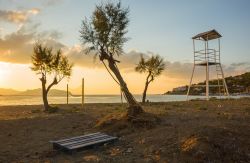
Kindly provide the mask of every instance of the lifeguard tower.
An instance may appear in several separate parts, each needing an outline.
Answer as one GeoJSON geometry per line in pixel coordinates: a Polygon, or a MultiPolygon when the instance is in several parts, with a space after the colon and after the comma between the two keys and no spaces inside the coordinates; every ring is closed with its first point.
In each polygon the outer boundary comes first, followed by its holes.
{"type": "Polygon", "coordinates": [[[192,37],[193,43],[194,58],[194,62],[193,69],[190,82],[187,93],[187,101],[189,96],[189,95],[192,84],[193,79],[195,70],[196,67],[201,66],[206,68],[206,84],[204,85],[194,85],[197,86],[206,87],[206,99],[209,100],[209,88],[212,87],[218,87],[219,92],[218,92],[220,96],[223,92],[224,95],[229,96],[229,94],[227,86],[221,64],[220,53],[220,39],[222,36],[214,29],[209,31],[198,34],[196,36],[192,37]],[[215,66],[218,83],[217,85],[209,85],[209,67],[211,66],[215,66]]]}

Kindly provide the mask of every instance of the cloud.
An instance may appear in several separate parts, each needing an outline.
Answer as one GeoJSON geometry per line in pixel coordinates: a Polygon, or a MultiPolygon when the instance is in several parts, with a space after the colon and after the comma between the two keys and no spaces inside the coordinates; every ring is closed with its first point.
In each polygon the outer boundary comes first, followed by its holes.
{"type": "Polygon", "coordinates": [[[34,9],[28,10],[28,13],[35,15],[37,15],[40,11],[40,9],[36,8],[32,8],[34,9]]]}
{"type": "MultiPolygon", "coordinates": [[[[83,67],[94,68],[104,68],[102,62],[100,61],[99,60],[98,56],[95,56],[95,53],[86,54],[84,51],[84,47],[81,47],[81,45],[74,45],[76,46],[65,48],[64,49],[64,53],[68,56],[71,61],[75,63],[75,65],[83,67]]],[[[117,64],[119,68],[123,70],[124,71],[129,72],[134,71],[134,68],[139,61],[142,54],[145,58],[149,58],[149,54],[144,54],[140,52],[135,51],[132,51],[128,52],[128,53],[118,56],[113,57],[121,62],[117,64]]]]}
{"type": "Polygon", "coordinates": [[[227,76],[232,75],[232,76],[241,74],[245,72],[250,72],[250,62],[240,62],[238,63],[233,63],[228,66],[223,68],[225,72],[225,73],[227,76]]]}
{"type": "Polygon", "coordinates": [[[233,63],[229,66],[234,67],[242,67],[243,65],[243,67],[247,65],[249,66],[249,63],[247,62],[241,62],[239,63],[233,63]]]}
{"type": "Polygon", "coordinates": [[[43,0],[43,4],[46,6],[54,6],[62,3],[64,1],[62,0],[43,0]]]}
{"type": "Polygon", "coordinates": [[[95,59],[93,58],[95,57],[94,53],[86,54],[81,46],[82,45],[74,45],[76,46],[69,47],[65,47],[63,50],[64,54],[68,56],[69,60],[75,64],[76,66],[92,68],[101,68],[102,65],[98,59],[99,58],[95,59]]]}
{"type": "Polygon", "coordinates": [[[2,34],[2,33],[4,30],[4,29],[0,27],[0,38],[2,34]]]}
{"type": "MultiPolygon", "coordinates": [[[[71,62],[80,67],[95,68],[104,69],[104,67],[100,61],[98,57],[94,61],[94,54],[85,54],[81,45],[77,45],[70,47],[57,40],[63,36],[60,32],[53,30],[38,32],[40,24],[34,24],[32,25],[28,23],[24,25],[17,31],[7,35],[0,39],[0,61],[7,62],[15,63],[30,64],[30,58],[33,52],[33,46],[35,41],[39,40],[45,42],[49,46],[57,49],[61,48],[64,54],[68,56],[71,62]]],[[[193,67],[193,63],[187,62],[186,63],[180,62],[172,62],[165,59],[166,69],[162,74],[169,79],[177,81],[180,83],[188,83],[190,79],[193,67]]],[[[134,50],[115,58],[122,62],[117,64],[120,69],[123,73],[127,73],[134,72],[134,68],[139,61],[142,54],[146,58],[150,57],[153,53],[152,52],[142,53],[134,50]]],[[[236,75],[243,73],[250,70],[250,62],[243,62],[239,63],[233,63],[227,66],[222,66],[225,73],[225,76],[236,75]]],[[[205,80],[205,67],[197,67],[195,71],[194,78],[194,82],[199,81],[205,80]]],[[[216,76],[214,69],[211,66],[211,71],[214,71],[214,73],[211,72],[210,78],[215,78],[216,76]]]]}
{"type": "MultiPolygon", "coordinates": [[[[174,79],[178,81],[182,81],[182,83],[187,84],[189,83],[191,76],[193,67],[193,63],[189,63],[173,62],[166,61],[166,69],[164,72],[164,76],[168,77],[169,78],[174,79]]],[[[238,63],[233,63],[229,65],[222,65],[222,67],[224,74],[225,77],[238,75],[242,74],[246,72],[250,72],[250,62],[242,62],[238,63]]],[[[196,83],[201,81],[205,81],[206,77],[205,74],[206,74],[204,66],[196,66],[193,79],[193,83],[196,83]]],[[[217,79],[216,70],[215,66],[210,66],[210,71],[209,78],[212,79],[217,79]]]]}
{"type": "Polygon", "coordinates": [[[0,60],[6,62],[23,63],[27,63],[27,60],[31,59],[27,57],[31,56],[30,55],[30,49],[32,49],[31,40],[32,42],[33,34],[31,33],[24,33],[16,32],[6,36],[5,37],[4,39],[0,39],[0,60]]]}
{"type": "MultiPolygon", "coordinates": [[[[193,67],[193,63],[187,62],[186,63],[180,62],[172,62],[165,59],[166,69],[167,70],[163,71],[163,76],[168,77],[166,78],[171,79],[179,82],[183,81],[183,83],[188,83],[191,77],[191,75],[193,67]]],[[[86,55],[80,45],[76,45],[76,46],[69,48],[64,49],[64,51],[71,61],[75,63],[76,67],[77,66],[92,68],[104,68],[104,67],[97,57],[95,61],[94,58],[94,54],[90,54],[86,55]]],[[[120,61],[122,62],[117,64],[120,70],[124,72],[124,73],[128,73],[135,72],[134,69],[136,65],[139,61],[142,54],[144,58],[148,58],[152,55],[154,55],[154,53],[150,52],[144,53],[136,51],[135,52],[134,50],[115,58],[120,61]]],[[[194,78],[194,82],[197,81],[201,81],[205,80],[205,76],[204,74],[205,70],[204,67],[199,67],[197,66],[195,70],[194,78]]],[[[217,77],[215,75],[211,74],[211,78],[217,77]]],[[[228,71],[225,73],[228,74],[228,71]]]]}
{"type": "Polygon", "coordinates": [[[37,28],[39,27],[39,24],[35,24],[33,25],[25,25],[23,26],[17,31],[7,35],[2,38],[0,38],[0,61],[7,62],[16,63],[29,64],[30,62],[30,58],[32,54],[33,50],[33,46],[34,42],[38,40],[42,41],[46,43],[46,45],[55,47],[57,49],[66,47],[63,44],[55,40],[59,37],[57,36],[62,34],[59,33],[54,31],[51,31],[37,32],[37,28]]]}
{"type": "Polygon", "coordinates": [[[22,11],[16,11],[12,10],[14,11],[8,10],[0,10],[0,20],[7,22],[21,24],[27,22],[30,16],[35,15],[37,15],[40,11],[40,9],[36,8],[31,8],[33,9],[22,11]]]}
{"type": "Polygon", "coordinates": [[[141,54],[144,58],[150,58],[148,57],[152,54],[148,53],[143,53],[136,51],[132,50],[134,51],[131,51],[126,54],[120,56],[118,60],[122,61],[121,62],[119,65],[122,69],[126,69],[128,71],[126,72],[133,71],[134,71],[135,66],[138,64],[141,58],[141,54]]]}

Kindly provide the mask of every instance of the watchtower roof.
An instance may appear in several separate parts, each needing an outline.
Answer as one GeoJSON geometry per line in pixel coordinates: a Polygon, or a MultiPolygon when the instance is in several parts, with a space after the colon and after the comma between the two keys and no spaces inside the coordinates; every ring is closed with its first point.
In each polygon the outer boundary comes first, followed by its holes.
{"type": "Polygon", "coordinates": [[[214,29],[212,30],[198,34],[193,37],[192,38],[192,39],[205,40],[206,41],[219,38],[222,37],[221,34],[220,34],[214,29]]]}

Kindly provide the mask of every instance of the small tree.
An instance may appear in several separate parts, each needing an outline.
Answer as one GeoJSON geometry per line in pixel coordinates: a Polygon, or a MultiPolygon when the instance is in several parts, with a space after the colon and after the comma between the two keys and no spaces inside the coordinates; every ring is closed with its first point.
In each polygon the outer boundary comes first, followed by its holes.
{"type": "Polygon", "coordinates": [[[142,99],[142,103],[145,103],[147,90],[150,83],[154,81],[155,77],[159,76],[165,68],[165,64],[163,59],[158,55],[154,56],[151,56],[149,59],[145,60],[142,55],[138,65],[135,67],[135,71],[139,72],[140,73],[146,73],[148,74],[146,79],[145,86],[143,93],[142,99]]]}
{"type": "Polygon", "coordinates": [[[48,93],[52,86],[56,85],[66,77],[70,77],[71,75],[72,68],[73,64],[70,64],[67,57],[63,56],[61,50],[59,50],[54,53],[53,54],[53,49],[43,45],[39,43],[34,44],[33,52],[34,50],[32,57],[31,56],[32,61],[32,65],[31,70],[34,71],[41,76],[40,80],[42,84],[42,94],[44,105],[44,110],[47,111],[49,110],[50,106],[48,103],[48,98],[47,100],[48,93]],[[47,86],[46,87],[47,82],[47,78],[49,75],[53,75],[53,81],[47,86]]]}
{"type": "Polygon", "coordinates": [[[90,21],[85,20],[82,22],[82,26],[80,32],[80,36],[84,45],[89,45],[88,51],[95,51],[99,57],[100,61],[102,61],[104,65],[114,79],[120,86],[125,98],[129,105],[128,110],[128,114],[134,116],[144,111],[142,109],[138,104],[133,96],[130,92],[125,81],[124,80],[120,72],[116,63],[120,62],[114,58],[118,56],[123,53],[123,45],[128,39],[124,36],[127,32],[127,27],[129,22],[128,17],[129,10],[126,7],[125,9],[121,7],[121,3],[120,2],[116,4],[110,3],[97,5],[95,11],[94,11],[90,21]],[[107,67],[105,64],[105,61],[109,62],[107,67]]]}

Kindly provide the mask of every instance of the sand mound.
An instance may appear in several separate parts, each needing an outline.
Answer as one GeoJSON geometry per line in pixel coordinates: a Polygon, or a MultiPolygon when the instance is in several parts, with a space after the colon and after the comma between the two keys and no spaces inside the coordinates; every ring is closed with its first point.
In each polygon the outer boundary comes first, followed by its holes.
{"type": "Polygon", "coordinates": [[[153,114],[145,112],[142,112],[135,116],[128,115],[128,113],[119,114],[113,113],[106,116],[97,121],[96,127],[97,127],[106,132],[114,133],[119,134],[123,134],[128,133],[135,130],[136,129],[142,128],[143,129],[149,129],[154,127],[158,124],[160,124],[160,118],[153,114]]]}

